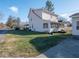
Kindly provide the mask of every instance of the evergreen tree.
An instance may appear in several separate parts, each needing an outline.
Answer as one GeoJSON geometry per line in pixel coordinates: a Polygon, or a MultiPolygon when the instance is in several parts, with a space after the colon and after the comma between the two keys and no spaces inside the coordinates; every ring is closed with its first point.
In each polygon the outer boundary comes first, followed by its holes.
{"type": "Polygon", "coordinates": [[[53,5],[52,1],[48,0],[46,2],[46,7],[44,8],[51,12],[54,10],[54,3],[53,5]]]}

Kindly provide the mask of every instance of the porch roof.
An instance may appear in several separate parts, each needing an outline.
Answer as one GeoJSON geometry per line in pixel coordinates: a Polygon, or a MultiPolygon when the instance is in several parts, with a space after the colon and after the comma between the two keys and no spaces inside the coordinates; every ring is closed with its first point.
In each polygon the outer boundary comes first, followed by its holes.
{"type": "Polygon", "coordinates": [[[79,13],[75,13],[70,16],[71,17],[79,17],[79,13]]]}

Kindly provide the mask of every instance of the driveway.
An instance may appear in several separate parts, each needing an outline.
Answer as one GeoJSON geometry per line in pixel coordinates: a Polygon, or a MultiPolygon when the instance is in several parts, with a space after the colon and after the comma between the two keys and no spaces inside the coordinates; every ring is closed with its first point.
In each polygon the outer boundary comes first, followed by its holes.
{"type": "Polygon", "coordinates": [[[71,39],[67,39],[61,42],[61,43],[54,47],[53,47],[47,51],[40,55],[35,58],[79,58],[79,40],[71,39]]]}
{"type": "Polygon", "coordinates": [[[4,35],[6,34],[7,30],[0,30],[0,43],[5,41],[4,35]]]}
{"type": "Polygon", "coordinates": [[[6,30],[0,30],[0,35],[3,34],[4,34],[8,31],[6,30]]]}

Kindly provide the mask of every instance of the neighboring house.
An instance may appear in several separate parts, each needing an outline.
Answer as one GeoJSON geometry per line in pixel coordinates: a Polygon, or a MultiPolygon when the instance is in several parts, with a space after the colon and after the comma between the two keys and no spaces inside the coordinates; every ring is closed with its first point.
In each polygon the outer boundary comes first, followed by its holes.
{"type": "Polygon", "coordinates": [[[69,21],[59,21],[59,24],[60,22],[63,26],[64,31],[65,29],[65,32],[71,32],[72,28],[72,23],[69,21]]]}
{"type": "Polygon", "coordinates": [[[0,23],[0,30],[8,30],[8,27],[4,24],[0,23]]]}
{"type": "Polygon", "coordinates": [[[64,25],[67,27],[71,27],[72,25],[72,23],[68,21],[64,22],[64,25]]]}
{"type": "Polygon", "coordinates": [[[79,35],[79,13],[76,13],[70,16],[72,19],[72,35],[79,35]]]}
{"type": "Polygon", "coordinates": [[[29,19],[29,26],[31,31],[44,32],[48,32],[49,33],[55,31],[57,31],[59,27],[61,24],[59,24],[58,19],[58,15],[57,15],[54,13],[52,13],[44,9],[30,9],[28,17],[29,19]]]}
{"type": "Polygon", "coordinates": [[[20,22],[19,27],[21,30],[26,29],[30,26],[29,25],[28,22],[20,22]]]}

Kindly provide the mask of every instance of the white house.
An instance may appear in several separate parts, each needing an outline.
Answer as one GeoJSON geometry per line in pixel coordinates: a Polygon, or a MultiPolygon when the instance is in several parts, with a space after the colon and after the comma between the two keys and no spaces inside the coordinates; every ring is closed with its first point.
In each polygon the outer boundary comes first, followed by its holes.
{"type": "Polygon", "coordinates": [[[72,19],[72,35],[79,35],[79,13],[76,13],[70,16],[72,19]]]}
{"type": "Polygon", "coordinates": [[[43,32],[49,32],[49,33],[53,31],[56,31],[58,28],[60,24],[58,22],[58,15],[57,15],[54,13],[52,13],[44,9],[30,9],[28,17],[29,19],[29,26],[32,31],[43,32]]]}

